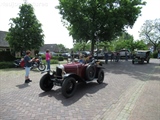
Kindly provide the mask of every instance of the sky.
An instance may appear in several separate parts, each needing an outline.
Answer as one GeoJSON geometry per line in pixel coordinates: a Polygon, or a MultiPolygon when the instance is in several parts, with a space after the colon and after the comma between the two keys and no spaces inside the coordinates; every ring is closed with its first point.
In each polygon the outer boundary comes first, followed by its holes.
{"type": "MultiPolygon", "coordinates": [[[[3,31],[8,31],[9,27],[9,19],[11,18],[15,18],[19,12],[19,6],[26,1],[31,4],[33,5],[35,14],[37,18],[42,25],[42,28],[44,32],[45,38],[44,37],[45,44],[62,44],[66,47],[68,48],[72,48],[73,46],[73,40],[71,36],[69,36],[69,32],[68,31],[63,25],[61,21],[61,17],[63,17],[59,14],[59,10],[54,8],[59,4],[58,0],[0,0],[0,30],[3,31]]],[[[146,6],[143,7],[142,10],[141,16],[138,18],[134,25],[132,29],[129,29],[127,30],[129,34],[133,35],[135,40],[138,40],[139,38],[139,34],[138,32],[143,24],[146,20],[155,20],[156,18],[160,18],[160,0],[143,0],[147,2],[146,6]]]]}

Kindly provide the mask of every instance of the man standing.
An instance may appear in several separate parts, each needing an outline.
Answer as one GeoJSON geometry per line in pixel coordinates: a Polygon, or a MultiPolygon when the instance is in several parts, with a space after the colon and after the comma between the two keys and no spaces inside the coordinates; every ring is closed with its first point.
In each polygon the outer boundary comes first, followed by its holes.
{"type": "Polygon", "coordinates": [[[32,81],[31,79],[30,81],[29,75],[31,64],[31,63],[34,59],[33,57],[31,60],[30,55],[31,54],[29,50],[28,51],[27,49],[26,54],[24,58],[25,68],[25,83],[33,82],[32,81]]]}
{"type": "Polygon", "coordinates": [[[108,61],[108,51],[106,50],[104,55],[105,57],[105,62],[107,65],[108,61]]]}
{"type": "Polygon", "coordinates": [[[128,61],[127,51],[125,51],[125,60],[128,61]]]}

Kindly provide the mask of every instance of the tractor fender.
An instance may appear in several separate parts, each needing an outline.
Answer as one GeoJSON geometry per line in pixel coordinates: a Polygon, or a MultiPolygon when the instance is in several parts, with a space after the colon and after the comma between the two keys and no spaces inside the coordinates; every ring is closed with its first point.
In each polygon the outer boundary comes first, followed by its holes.
{"type": "Polygon", "coordinates": [[[78,82],[85,82],[85,80],[81,77],[74,73],[68,73],[64,75],[63,78],[64,80],[69,77],[71,77],[76,78],[74,79],[78,82]]]}

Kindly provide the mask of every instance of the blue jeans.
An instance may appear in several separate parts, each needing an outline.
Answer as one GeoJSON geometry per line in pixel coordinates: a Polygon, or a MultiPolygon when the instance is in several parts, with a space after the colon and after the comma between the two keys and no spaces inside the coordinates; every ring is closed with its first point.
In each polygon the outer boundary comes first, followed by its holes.
{"type": "Polygon", "coordinates": [[[25,76],[28,77],[29,77],[30,67],[25,67],[25,76]]]}
{"type": "Polygon", "coordinates": [[[50,70],[50,60],[46,60],[47,64],[47,70],[50,70]]]}

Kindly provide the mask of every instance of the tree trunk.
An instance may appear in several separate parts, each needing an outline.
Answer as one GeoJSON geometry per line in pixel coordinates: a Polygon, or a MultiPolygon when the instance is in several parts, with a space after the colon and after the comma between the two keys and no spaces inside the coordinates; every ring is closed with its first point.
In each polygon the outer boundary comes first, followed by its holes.
{"type": "Polygon", "coordinates": [[[94,38],[91,42],[91,54],[93,57],[94,53],[94,47],[95,41],[94,38]]]}

